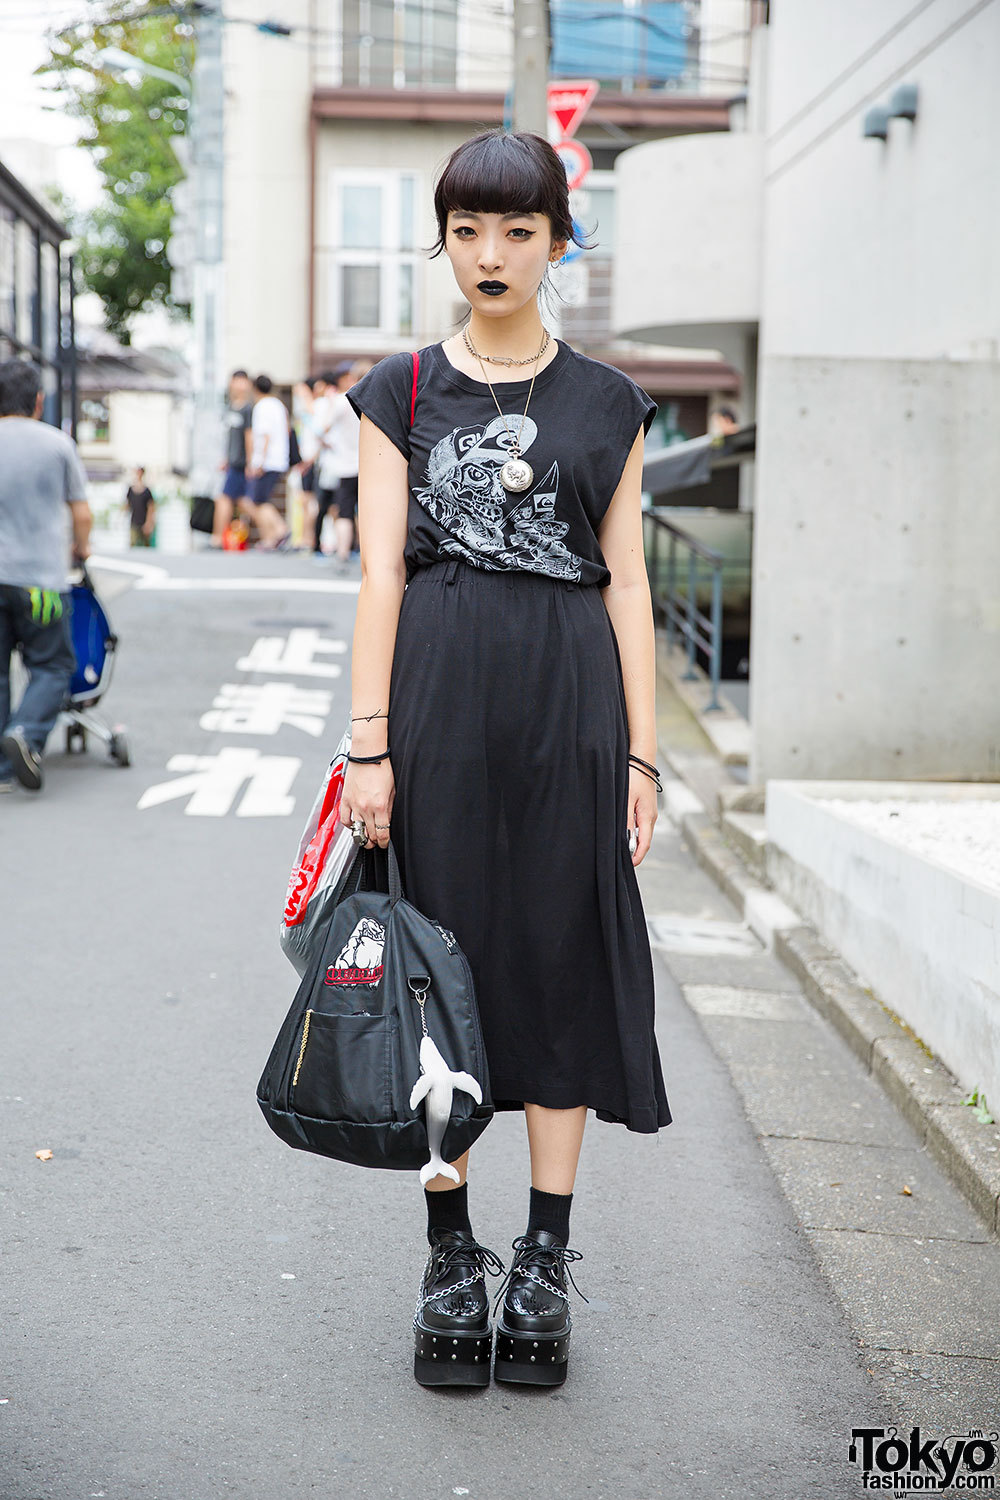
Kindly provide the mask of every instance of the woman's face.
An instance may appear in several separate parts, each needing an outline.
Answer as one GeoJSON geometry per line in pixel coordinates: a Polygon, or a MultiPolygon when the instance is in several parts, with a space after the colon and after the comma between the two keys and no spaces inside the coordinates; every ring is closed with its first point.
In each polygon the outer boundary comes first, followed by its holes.
{"type": "Polygon", "coordinates": [[[535,299],[548,263],[559,259],[565,249],[565,242],[553,242],[549,216],[540,213],[518,214],[475,213],[453,210],[449,212],[445,245],[459,288],[474,310],[485,316],[507,316],[535,299]]]}

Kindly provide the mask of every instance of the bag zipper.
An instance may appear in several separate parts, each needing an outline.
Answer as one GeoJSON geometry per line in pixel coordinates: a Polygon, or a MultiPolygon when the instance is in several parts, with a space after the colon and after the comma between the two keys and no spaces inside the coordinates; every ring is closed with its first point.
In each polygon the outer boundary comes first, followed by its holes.
{"type": "Polygon", "coordinates": [[[293,1089],[297,1083],[306,1048],[313,1011],[307,1008],[304,1021],[301,1043],[291,1085],[293,1089]]]}

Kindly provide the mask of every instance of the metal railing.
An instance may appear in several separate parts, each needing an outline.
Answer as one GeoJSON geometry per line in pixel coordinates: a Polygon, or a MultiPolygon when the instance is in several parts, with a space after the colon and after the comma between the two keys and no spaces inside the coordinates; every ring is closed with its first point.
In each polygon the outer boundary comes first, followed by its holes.
{"type": "Polygon", "coordinates": [[[654,508],[643,511],[646,562],[655,619],[666,626],[668,650],[673,646],[678,633],[687,643],[687,669],[682,680],[696,680],[695,659],[697,647],[701,647],[708,656],[711,694],[706,710],[721,710],[718,694],[721,671],[722,649],[723,554],[659,515],[654,508]],[[708,614],[698,608],[698,562],[707,563],[711,569],[711,602],[708,614]],[[687,549],[687,564],[678,566],[678,547],[687,549]],[[687,576],[683,592],[678,584],[678,573],[687,576]],[[667,545],[665,562],[663,556],[663,543],[667,545]]]}

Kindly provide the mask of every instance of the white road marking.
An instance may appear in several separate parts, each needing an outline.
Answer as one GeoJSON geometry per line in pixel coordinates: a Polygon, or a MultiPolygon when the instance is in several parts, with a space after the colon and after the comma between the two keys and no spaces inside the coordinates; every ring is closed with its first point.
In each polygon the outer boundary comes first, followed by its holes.
{"type": "Polygon", "coordinates": [[[360,579],[270,578],[241,577],[233,578],[173,578],[165,575],[161,577],[140,577],[135,586],[137,590],[171,592],[272,592],[276,593],[299,592],[323,594],[358,594],[360,587],[360,579]]]}
{"type": "Polygon", "coordinates": [[[287,638],[280,636],[258,638],[249,654],[236,662],[237,670],[252,672],[274,672],[300,676],[339,677],[343,669],[338,663],[314,661],[314,657],[322,655],[346,654],[347,642],[341,639],[322,637],[319,630],[314,628],[298,628],[290,630],[287,638]]]}
{"type": "Polygon", "coordinates": [[[136,587],[153,587],[169,584],[170,580],[166,569],[157,565],[96,554],[92,554],[87,561],[89,571],[102,570],[122,573],[134,576],[137,580],[136,587]]]}
{"type": "Polygon", "coordinates": [[[807,1020],[809,1016],[805,1001],[797,994],[710,984],[692,984],[682,986],[684,997],[698,1014],[725,1016],[759,1020],[807,1020]]]}
{"type": "Polygon", "coordinates": [[[190,799],[184,810],[187,815],[223,817],[230,812],[244,784],[248,783],[236,815],[241,817],[286,816],[294,810],[295,801],[289,792],[302,762],[296,757],[266,756],[256,749],[223,748],[216,756],[174,755],[167,763],[167,771],[189,773],[174,780],[155,785],[145,790],[136,807],[141,810],[184,798],[190,799]]]}
{"type": "Polygon", "coordinates": [[[262,684],[223,684],[211,710],[202,715],[199,726],[207,731],[264,735],[274,735],[286,724],[315,737],[321,737],[332,705],[332,694],[329,690],[304,688],[285,682],[270,682],[262,684]]]}
{"type": "Polygon", "coordinates": [[[731,921],[691,917],[676,912],[647,917],[647,926],[651,944],[666,951],[694,955],[716,955],[747,956],[761,953],[761,945],[746,924],[731,921]]]}

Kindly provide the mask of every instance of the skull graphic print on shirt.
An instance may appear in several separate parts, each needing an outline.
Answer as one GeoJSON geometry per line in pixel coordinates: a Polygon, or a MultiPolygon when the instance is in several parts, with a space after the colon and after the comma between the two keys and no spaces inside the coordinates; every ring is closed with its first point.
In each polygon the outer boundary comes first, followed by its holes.
{"type": "MultiPolygon", "coordinates": [[[[500,470],[510,455],[512,437],[508,426],[499,415],[485,427],[478,425],[457,428],[434,444],[426,467],[426,485],[414,489],[415,498],[451,537],[439,550],[487,569],[519,568],[573,581],[581,578],[581,560],[563,543],[570,526],[556,517],[555,507],[559,478],[558,461],[554,461],[546,475],[531,486],[527,492],[511,495],[501,483],[500,470]]],[[[520,452],[527,453],[537,434],[536,423],[526,416],[520,430],[520,452]]]]}

